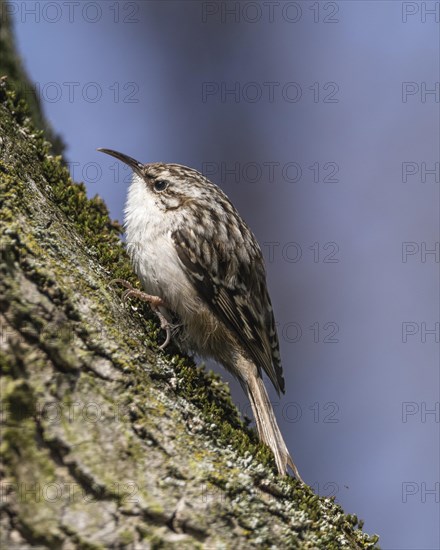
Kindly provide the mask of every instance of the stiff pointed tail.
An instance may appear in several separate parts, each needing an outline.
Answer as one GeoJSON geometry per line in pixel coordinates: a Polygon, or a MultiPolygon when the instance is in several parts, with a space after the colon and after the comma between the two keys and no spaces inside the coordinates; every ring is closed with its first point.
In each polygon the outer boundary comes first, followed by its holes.
{"type": "Polygon", "coordinates": [[[286,475],[287,465],[291,468],[296,478],[303,483],[304,483],[290,455],[277,423],[277,421],[263,381],[259,376],[251,376],[247,381],[246,388],[256,422],[258,432],[260,439],[272,449],[278,470],[281,475],[286,475]]]}

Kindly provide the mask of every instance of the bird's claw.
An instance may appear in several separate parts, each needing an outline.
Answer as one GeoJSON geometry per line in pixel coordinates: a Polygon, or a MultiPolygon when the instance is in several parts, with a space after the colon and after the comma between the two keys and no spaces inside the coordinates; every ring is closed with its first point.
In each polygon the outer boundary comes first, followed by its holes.
{"type": "Polygon", "coordinates": [[[110,285],[115,283],[123,285],[128,290],[125,290],[122,296],[122,300],[124,304],[129,297],[135,297],[141,300],[149,303],[152,309],[156,314],[160,321],[160,326],[166,333],[166,339],[158,348],[162,350],[166,348],[171,339],[171,329],[168,321],[159,308],[161,307],[165,307],[163,300],[157,296],[150,295],[133,287],[128,281],[117,278],[110,281],[110,285]]]}

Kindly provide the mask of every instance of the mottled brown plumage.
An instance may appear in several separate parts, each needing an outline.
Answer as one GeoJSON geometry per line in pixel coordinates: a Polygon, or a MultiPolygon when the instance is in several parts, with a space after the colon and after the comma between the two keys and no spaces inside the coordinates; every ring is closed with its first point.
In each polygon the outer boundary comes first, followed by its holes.
{"type": "Polygon", "coordinates": [[[100,149],[128,164],[134,172],[125,210],[125,222],[128,250],[135,270],[146,292],[144,298],[151,302],[153,297],[158,297],[153,305],[160,315],[163,328],[176,314],[182,327],[184,345],[203,357],[213,357],[236,376],[248,394],[253,410],[260,438],[271,447],[280,473],[284,474],[288,464],[300,479],[277,424],[262,378],[263,371],[267,374],[279,394],[285,388],[273,311],[267,289],[264,262],[260,248],[253,234],[225,194],[198,171],[176,164],[153,163],[144,165],[125,155],[111,150],[100,149]]]}

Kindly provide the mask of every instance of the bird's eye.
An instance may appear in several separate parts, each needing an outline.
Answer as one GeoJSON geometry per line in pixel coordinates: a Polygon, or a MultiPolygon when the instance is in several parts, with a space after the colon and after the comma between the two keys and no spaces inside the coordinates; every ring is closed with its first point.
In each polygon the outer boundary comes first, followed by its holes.
{"type": "Polygon", "coordinates": [[[163,191],[167,188],[168,184],[168,182],[164,180],[156,180],[154,184],[154,189],[159,192],[162,191],[163,191]]]}

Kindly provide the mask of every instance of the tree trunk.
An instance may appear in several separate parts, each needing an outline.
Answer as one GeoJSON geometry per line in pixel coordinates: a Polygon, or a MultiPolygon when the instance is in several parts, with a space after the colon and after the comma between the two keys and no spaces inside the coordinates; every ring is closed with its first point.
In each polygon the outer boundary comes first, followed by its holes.
{"type": "Polygon", "coordinates": [[[136,304],[139,309],[121,304],[121,290],[108,284],[115,277],[135,280],[119,237],[121,227],[109,219],[106,207],[98,197],[88,201],[84,186],[72,183],[60,157],[50,156],[51,147],[34,125],[39,123],[3,78],[0,84],[0,339],[2,454],[0,496],[2,543],[7,548],[185,548],[376,548],[376,539],[360,532],[357,517],[346,515],[331,499],[319,497],[293,479],[277,477],[270,453],[242,423],[225,386],[216,375],[205,373],[173,348],[165,353],[159,351],[156,338],[161,335],[146,305],[136,304]]]}

